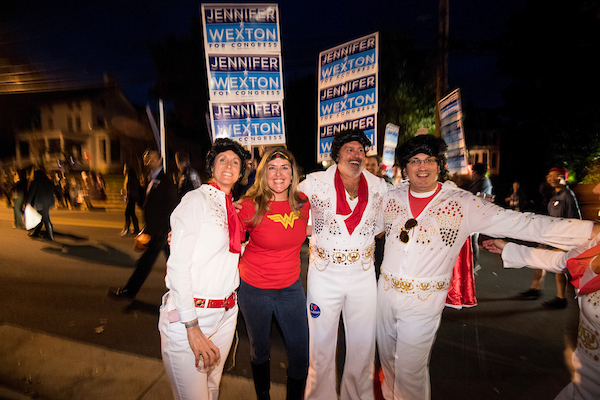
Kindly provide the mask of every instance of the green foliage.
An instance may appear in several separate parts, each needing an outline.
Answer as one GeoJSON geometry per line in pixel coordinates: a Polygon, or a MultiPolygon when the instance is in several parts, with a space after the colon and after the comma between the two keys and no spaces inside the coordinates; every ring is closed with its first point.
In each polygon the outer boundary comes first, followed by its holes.
{"type": "Polygon", "coordinates": [[[384,131],[386,123],[393,123],[400,127],[399,143],[413,136],[419,128],[427,128],[431,134],[435,131],[435,75],[433,65],[425,54],[416,49],[412,40],[398,32],[382,32],[381,37],[379,99],[378,131],[379,143],[383,144],[384,131]]]}

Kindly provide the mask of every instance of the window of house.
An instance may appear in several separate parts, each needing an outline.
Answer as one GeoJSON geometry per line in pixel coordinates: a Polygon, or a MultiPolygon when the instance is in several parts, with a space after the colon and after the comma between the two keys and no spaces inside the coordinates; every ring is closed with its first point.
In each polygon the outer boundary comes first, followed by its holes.
{"type": "Polygon", "coordinates": [[[100,140],[100,145],[101,157],[104,162],[106,162],[108,161],[107,154],[107,143],[105,139],[101,139],[103,140],[100,140]]]}
{"type": "Polygon", "coordinates": [[[60,139],[56,138],[52,139],[49,139],[48,142],[48,152],[51,153],[61,153],[61,144],[60,139]]]}
{"type": "Polygon", "coordinates": [[[493,169],[497,168],[497,153],[493,152],[495,153],[492,153],[492,157],[491,166],[493,169]]]}
{"type": "Polygon", "coordinates": [[[48,128],[49,130],[53,130],[54,128],[53,121],[52,117],[48,117],[48,128]]]}
{"type": "Polygon", "coordinates": [[[69,132],[73,132],[73,121],[71,116],[67,116],[67,128],[69,132]]]}
{"type": "Polygon", "coordinates": [[[119,162],[121,158],[120,149],[120,141],[118,140],[111,140],[110,145],[111,143],[111,161],[115,162],[119,162]]]}
{"type": "Polygon", "coordinates": [[[101,128],[105,128],[105,121],[103,117],[97,117],[97,127],[101,128]]]}
{"type": "Polygon", "coordinates": [[[81,118],[78,116],[76,116],[75,120],[75,124],[76,130],[77,132],[81,132],[81,118]]]}
{"type": "Polygon", "coordinates": [[[19,151],[21,155],[21,157],[29,157],[30,153],[30,147],[28,142],[24,141],[19,141],[18,145],[19,147],[19,151]]]}

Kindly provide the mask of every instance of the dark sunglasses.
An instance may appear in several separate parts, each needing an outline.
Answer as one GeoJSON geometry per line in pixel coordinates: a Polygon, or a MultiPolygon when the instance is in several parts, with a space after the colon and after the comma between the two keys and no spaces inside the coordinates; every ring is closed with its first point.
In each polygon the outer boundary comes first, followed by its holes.
{"type": "Polygon", "coordinates": [[[408,233],[409,231],[418,225],[418,223],[416,219],[412,218],[408,220],[407,220],[404,227],[402,229],[399,236],[400,240],[404,243],[406,243],[409,241],[410,237],[408,233]]]}

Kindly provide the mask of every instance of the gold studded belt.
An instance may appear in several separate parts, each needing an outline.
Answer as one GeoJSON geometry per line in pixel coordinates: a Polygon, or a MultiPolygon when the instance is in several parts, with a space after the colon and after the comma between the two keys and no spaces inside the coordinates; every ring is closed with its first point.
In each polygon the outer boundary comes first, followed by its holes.
{"type": "Polygon", "coordinates": [[[387,273],[381,272],[380,275],[385,281],[384,289],[386,290],[390,288],[397,290],[401,293],[412,294],[422,294],[448,291],[452,277],[452,275],[434,277],[432,278],[421,278],[399,277],[387,273]]]}
{"type": "Polygon", "coordinates": [[[310,244],[310,261],[315,265],[318,270],[323,271],[327,266],[331,262],[338,265],[348,265],[361,264],[364,271],[368,270],[374,261],[374,244],[366,248],[360,249],[326,249],[310,244]]]}

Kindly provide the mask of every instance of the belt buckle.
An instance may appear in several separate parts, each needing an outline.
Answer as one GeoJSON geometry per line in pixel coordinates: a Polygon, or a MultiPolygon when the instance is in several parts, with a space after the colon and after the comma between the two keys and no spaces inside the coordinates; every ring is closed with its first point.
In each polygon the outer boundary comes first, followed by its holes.
{"type": "Polygon", "coordinates": [[[232,293],[229,297],[224,300],[224,305],[225,311],[227,311],[235,306],[235,293],[232,293]]]}

